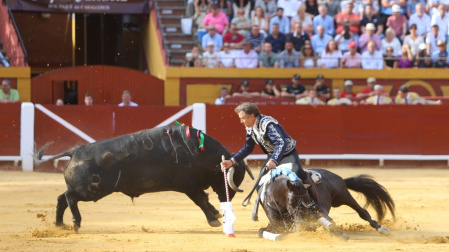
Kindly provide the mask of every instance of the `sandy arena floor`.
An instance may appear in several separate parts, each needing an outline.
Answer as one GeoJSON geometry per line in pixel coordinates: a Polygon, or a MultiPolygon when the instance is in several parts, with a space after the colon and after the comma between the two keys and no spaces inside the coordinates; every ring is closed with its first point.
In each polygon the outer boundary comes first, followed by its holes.
{"type": "MultiPolygon", "coordinates": [[[[234,211],[238,219],[235,224],[236,238],[228,238],[222,232],[222,227],[213,228],[208,225],[202,211],[182,193],[167,192],[143,195],[132,202],[130,198],[120,193],[113,194],[97,202],[80,202],[79,206],[83,219],[78,235],[68,227],[64,229],[54,227],[56,200],[57,196],[66,190],[62,174],[46,173],[28,173],[9,171],[0,171],[0,251],[318,251],[449,251],[449,169],[399,169],[339,168],[331,170],[344,178],[363,173],[369,174],[388,189],[396,204],[397,222],[392,224],[391,214],[387,215],[386,225],[391,228],[391,235],[387,237],[381,236],[356,214],[353,210],[345,206],[331,210],[331,216],[350,238],[347,242],[330,235],[320,229],[316,232],[302,232],[289,235],[287,239],[276,242],[258,238],[258,230],[268,223],[262,209],[259,213],[260,221],[255,223],[250,220],[252,205],[245,208],[240,204],[255,183],[246,178],[241,187],[245,192],[236,196],[233,201],[234,211]]],[[[210,201],[218,210],[219,204],[216,194],[210,191],[210,201]]],[[[64,219],[65,223],[71,225],[71,213],[67,209],[64,219]]],[[[358,197],[359,203],[364,204],[363,198],[358,197]]],[[[373,209],[368,209],[374,217],[373,209]]]]}

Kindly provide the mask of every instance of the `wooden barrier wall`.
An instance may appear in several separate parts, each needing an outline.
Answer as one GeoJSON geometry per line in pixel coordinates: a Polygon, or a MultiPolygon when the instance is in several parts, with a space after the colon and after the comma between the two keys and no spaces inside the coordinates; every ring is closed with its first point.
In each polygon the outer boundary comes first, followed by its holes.
{"type": "Polygon", "coordinates": [[[20,126],[21,106],[20,102],[15,104],[0,104],[0,110],[2,111],[2,115],[0,118],[0,155],[9,156],[16,156],[20,155],[20,126]]]}

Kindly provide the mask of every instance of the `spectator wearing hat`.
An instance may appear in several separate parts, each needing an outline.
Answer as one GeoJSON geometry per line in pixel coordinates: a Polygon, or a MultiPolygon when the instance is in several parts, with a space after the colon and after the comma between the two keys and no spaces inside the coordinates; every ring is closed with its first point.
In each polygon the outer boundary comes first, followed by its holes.
{"type": "Polygon", "coordinates": [[[313,35],[311,39],[311,44],[314,51],[317,55],[322,53],[325,49],[330,40],[332,40],[332,36],[326,34],[324,26],[321,26],[321,25],[317,27],[317,34],[313,35]]]}
{"type": "Polygon", "coordinates": [[[229,43],[225,42],[223,47],[223,51],[218,52],[219,62],[219,66],[222,67],[226,67],[228,68],[235,67],[235,54],[234,52],[230,50],[230,46],[229,43]]]}
{"type": "Polygon", "coordinates": [[[0,103],[13,103],[20,102],[18,90],[11,88],[12,85],[10,80],[8,79],[4,79],[2,82],[2,88],[0,91],[0,103]]]}
{"type": "Polygon", "coordinates": [[[243,43],[243,49],[237,52],[236,55],[235,64],[236,68],[257,68],[258,64],[258,55],[255,51],[251,49],[252,45],[250,41],[246,39],[243,43]]]}
{"type": "Polygon", "coordinates": [[[251,23],[248,17],[248,16],[245,15],[245,10],[241,8],[239,8],[235,16],[231,21],[232,24],[236,24],[237,30],[238,28],[238,33],[242,34],[243,36],[247,36],[250,32],[250,27],[251,23]]]}
{"type": "Polygon", "coordinates": [[[271,43],[267,42],[266,41],[263,45],[263,50],[259,55],[259,68],[279,68],[279,55],[273,52],[272,51],[272,47],[271,43]]]}
{"type": "Polygon", "coordinates": [[[386,48],[388,47],[392,47],[394,51],[394,55],[398,56],[399,55],[401,54],[401,44],[400,40],[396,37],[396,34],[394,30],[390,27],[386,29],[385,35],[386,35],[384,39],[382,39],[381,44],[382,42],[382,46],[381,48],[382,54],[386,54],[386,48]]]}
{"type": "Polygon", "coordinates": [[[207,51],[203,53],[203,63],[204,67],[211,68],[219,67],[220,59],[218,52],[215,52],[214,49],[215,46],[213,41],[209,41],[207,45],[208,50],[207,51]]]}
{"type": "Polygon", "coordinates": [[[341,33],[336,35],[334,39],[338,45],[338,47],[341,52],[341,53],[345,53],[349,51],[349,44],[350,42],[354,42],[357,43],[357,41],[356,37],[354,37],[353,33],[350,31],[348,26],[345,26],[342,32],[341,33]]]}
{"type": "Polygon", "coordinates": [[[223,38],[220,34],[216,32],[216,29],[214,25],[210,25],[209,27],[208,25],[208,33],[202,37],[202,47],[203,51],[208,51],[208,43],[212,41],[213,43],[214,41],[214,51],[217,52],[221,50],[223,45],[223,38]]]}
{"type": "Polygon", "coordinates": [[[279,24],[275,23],[272,26],[272,33],[269,34],[271,35],[268,35],[265,41],[271,43],[272,45],[272,51],[276,53],[278,53],[284,50],[284,46],[286,42],[287,38],[284,34],[280,32],[279,28],[279,24]]]}
{"type": "Polygon", "coordinates": [[[417,34],[417,25],[415,24],[411,24],[411,25],[409,28],[410,34],[406,36],[404,40],[403,45],[409,45],[410,47],[411,54],[414,56],[418,53],[418,46],[422,43],[424,43],[424,38],[417,34]]]}
{"type": "Polygon", "coordinates": [[[341,59],[341,61],[340,66],[343,68],[361,68],[361,54],[357,52],[357,46],[355,42],[353,41],[348,44],[349,51],[344,53],[341,59]]]}
{"type": "Polygon", "coordinates": [[[225,13],[223,13],[220,9],[218,4],[212,4],[211,7],[211,12],[207,14],[204,18],[202,22],[201,28],[206,28],[212,25],[214,25],[217,33],[221,34],[228,29],[229,21],[225,13]]]}
{"type": "Polygon", "coordinates": [[[217,105],[221,105],[225,104],[227,98],[232,97],[229,95],[229,91],[227,87],[222,87],[219,92],[220,94],[220,96],[215,100],[215,104],[217,105]]]}
{"type": "Polygon", "coordinates": [[[261,96],[264,97],[280,97],[281,95],[280,91],[276,88],[276,86],[273,82],[272,80],[267,80],[263,91],[261,91],[261,96]]]}
{"type": "Polygon", "coordinates": [[[291,84],[286,87],[282,89],[281,94],[282,97],[291,97],[295,99],[299,99],[304,97],[308,95],[308,92],[304,86],[300,84],[300,80],[301,78],[299,74],[294,74],[292,78],[292,84],[291,84]]]}
{"type": "Polygon", "coordinates": [[[418,46],[418,53],[414,58],[414,68],[431,68],[433,63],[432,64],[432,59],[430,55],[427,54],[427,45],[424,43],[423,43],[418,46]]]}
{"type": "Polygon", "coordinates": [[[345,97],[342,97],[342,93],[340,88],[338,87],[337,87],[333,89],[333,97],[335,97],[331,99],[326,103],[329,105],[352,105],[352,101],[349,99],[345,97]]]}
{"type": "Polygon", "coordinates": [[[363,14],[360,22],[361,32],[362,34],[366,32],[366,26],[369,22],[373,24],[375,28],[375,32],[379,37],[383,36],[384,27],[379,16],[380,15],[374,14],[373,5],[371,4],[365,4],[363,14]]]}
{"type": "Polygon", "coordinates": [[[299,53],[294,50],[293,43],[290,41],[286,41],[285,45],[285,49],[280,53],[279,54],[279,67],[282,68],[299,68],[299,53]]]}
{"type": "Polygon", "coordinates": [[[356,37],[358,38],[360,30],[359,29],[360,19],[359,15],[353,13],[353,9],[354,5],[351,1],[345,5],[344,10],[336,15],[335,20],[337,24],[336,33],[336,34],[340,34],[344,31],[344,27],[349,27],[349,31],[356,37]]]}
{"type": "Polygon", "coordinates": [[[401,41],[403,41],[405,37],[407,30],[407,19],[404,14],[403,16],[402,14],[402,10],[400,6],[398,5],[393,5],[392,8],[392,12],[393,14],[387,20],[386,26],[391,28],[395,31],[397,38],[401,41]]]}
{"type": "MultiPolygon", "coordinates": [[[[431,28],[430,21],[431,21],[429,15],[426,14],[425,9],[425,4],[419,3],[417,3],[415,9],[416,7],[416,12],[410,16],[408,23],[408,26],[411,27],[411,25],[415,24],[417,28],[416,33],[424,38],[425,38],[428,32],[430,32],[430,26],[431,28]]],[[[414,1],[410,1],[408,2],[412,2],[414,1]]]]}
{"type": "Polygon", "coordinates": [[[272,34],[273,30],[273,26],[274,24],[278,24],[279,28],[279,32],[285,34],[283,35],[288,35],[290,32],[290,22],[288,18],[284,16],[284,9],[279,7],[277,9],[276,16],[275,16],[270,19],[269,28],[269,34],[272,34]]]}
{"type": "Polygon", "coordinates": [[[373,41],[376,45],[376,49],[379,50],[380,50],[382,45],[380,36],[379,35],[375,33],[375,27],[373,23],[370,23],[366,24],[365,32],[360,36],[358,43],[361,54],[362,53],[366,51],[367,51],[367,45],[369,41],[373,41]]]}
{"type": "Polygon", "coordinates": [[[310,105],[314,106],[319,105],[323,105],[327,104],[317,97],[317,93],[315,89],[312,89],[308,91],[308,95],[295,101],[295,104],[302,105],[310,105]]]}
{"type": "Polygon", "coordinates": [[[300,52],[306,41],[309,41],[310,43],[310,35],[304,31],[303,32],[302,25],[302,24],[298,22],[294,26],[294,31],[288,35],[288,40],[292,41],[293,44],[296,51],[300,52]]]}
{"type": "Polygon", "coordinates": [[[376,84],[377,79],[373,77],[369,77],[368,79],[367,77],[367,86],[360,91],[356,96],[358,98],[366,98],[370,96],[374,95],[373,89],[376,84]]]}
{"type": "Polygon", "coordinates": [[[431,26],[431,32],[427,34],[425,41],[425,42],[427,46],[427,54],[432,55],[433,55],[434,52],[439,51],[437,44],[437,41],[441,40],[445,41],[446,37],[446,35],[441,33],[437,24],[431,26]]]}
{"type": "Polygon", "coordinates": [[[319,15],[315,16],[313,19],[314,34],[318,34],[319,32],[317,27],[322,26],[327,34],[332,37],[334,36],[335,30],[334,24],[334,20],[331,16],[327,15],[328,11],[327,7],[324,5],[320,5],[318,9],[319,11],[319,15]]]}
{"type": "Polygon", "coordinates": [[[446,35],[448,34],[449,16],[446,12],[446,5],[442,3],[441,2],[438,6],[438,13],[436,13],[431,16],[431,20],[430,25],[438,25],[439,29],[439,33],[440,33],[445,36],[443,40],[446,41],[446,35]]]}
{"type": "Polygon", "coordinates": [[[336,42],[332,38],[332,41],[331,39],[323,52],[322,51],[320,63],[321,64],[321,68],[325,69],[334,68],[339,68],[339,64],[342,57],[342,53],[340,51],[336,42]]]}
{"type": "Polygon", "coordinates": [[[256,92],[250,92],[250,89],[248,80],[244,80],[241,84],[240,87],[240,91],[232,94],[233,97],[242,97],[251,98],[256,96],[260,96],[260,93],[256,92]]]}
{"type": "Polygon", "coordinates": [[[398,59],[394,53],[394,51],[393,47],[388,46],[386,50],[386,54],[384,56],[384,69],[390,69],[397,68],[398,66],[398,59]]]}
{"type": "Polygon", "coordinates": [[[446,42],[442,40],[438,40],[437,45],[439,50],[434,52],[432,55],[432,57],[435,69],[436,68],[449,68],[449,59],[447,50],[446,46],[446,42]]]}
{"type": "Polygon", "coordinates": [[[330,95],[330,90],[328,86],[324,84],[324,76],[320,74],[320,75],[317,76],[316,79],[314,86],[314,90],[316,90],[317,96],[320,97],[327,99],[329,99],[331,94],[330,95]]]}
{"type": "Polygon", "coordinates": [[[405,85],[403,85],[399,88],[397,96],[395,98],[395,103],[397,104],[401,104],[405,105],[405,104],[409,105],[424,104],[432,104],[439,105],[441,104],[441,100],[434,101],[430,100],[427,100],[421,97],[416,93],[414,92],[410,92],[408,87],[405,85]]]}
{"type": "Polygon", "coordinates": [[[404,15],[406,14],[406,2],[408,1],[402,0],[381,0],[381,7],[380,16],[383,24],[385,25],[389,17],[393,15],[393,7],[394,5],[398,5],[399,6],[401,10],[401,14],[404,15]]]}
{"type": "Polygon", "coordinates": [[[344,83],[344,91],[341,95],[341,97],[345,98],[349,98],[351,99],[356,97],[356,95],[353,91],[353,82],[350,80],[345,80],[344,83]]]}
{"type": "Polygon", "coordinates": [[[361,64],[363,69],[383,69],[384,64],[382,52],[376,50],[376,46],[374,42],[370,41],[369,43],[368,41],[368,50],[362,53],[362,59],[361,64]]]}
{"type": "Polygon", "coordinates": [[[380,105],[387,105],[392,103],[392,100],[385,92],[382,85],[376,84],[374,87],[373,95],[369,97],[364,101],[360,102],[363,104],[380,105]]]}
{"type": "Polygon", "coordinates": [[[242,49],[242,44],[245,38],[246,37],[239,33],[238,32],[237,24],[231,23],[229,32],[226,33],[223,37],[223,43],[228,43],[230,47],[231,50],[237,50],[242,49]]]}
{"type": "Polygon", "coordinates": [[[266,37],[260,31],[260,29],[258,25],[252,25],[251,32],[246,38],[251,44],[251,49],[258,53],[261,51],[261,47],[262,45],[265,41],[266,37]]]}

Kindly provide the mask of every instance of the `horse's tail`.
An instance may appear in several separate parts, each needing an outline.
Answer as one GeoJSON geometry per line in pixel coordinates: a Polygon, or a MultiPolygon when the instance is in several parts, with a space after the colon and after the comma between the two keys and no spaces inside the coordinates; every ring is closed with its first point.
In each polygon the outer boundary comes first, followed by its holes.
{"type": "Polygon", "coordinates": [[[395,220],[395,204],[393,200],[385,187],[376,182],[370,175],[363,174],[354,177],[350,177],[345,179],[344,180],[348,189],[361,193],[365,196],[366,200],[365,208],[371,205],[376,211],[379,222],[385,217],[387,210],[387,206],[395,220]]]}

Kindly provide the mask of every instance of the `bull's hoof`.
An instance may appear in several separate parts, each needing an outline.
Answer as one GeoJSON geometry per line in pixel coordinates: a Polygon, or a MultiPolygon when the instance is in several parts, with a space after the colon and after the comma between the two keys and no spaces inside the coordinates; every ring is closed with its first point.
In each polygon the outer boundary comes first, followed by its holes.
{"type": "Polygon", "coordinates": [[[218,218],[222,218],[223,217],[221,213],[220,215],[219,211],[216,215],[215,213],[215,216],[218,220],[218,218]]]}
{"type": "Polygon", "coordinates": [[[209,225],[212,227],[217,227],[221,226],[221,222],[217,220],[210,220],[212,221],[208,221],[209,225]]]}
{"type": "Polygon", "coordinates": [[[73,228],[76,233],[78,233],[78,231],[80,227],[80,225],[76,224],[74,224],[73,228]]]}
{"type": "Polygon", "coordinates": [[[390,234],[390,230],[389,228],[382,225],[376,230],[381,234],[387,236],[390,234]]]}

